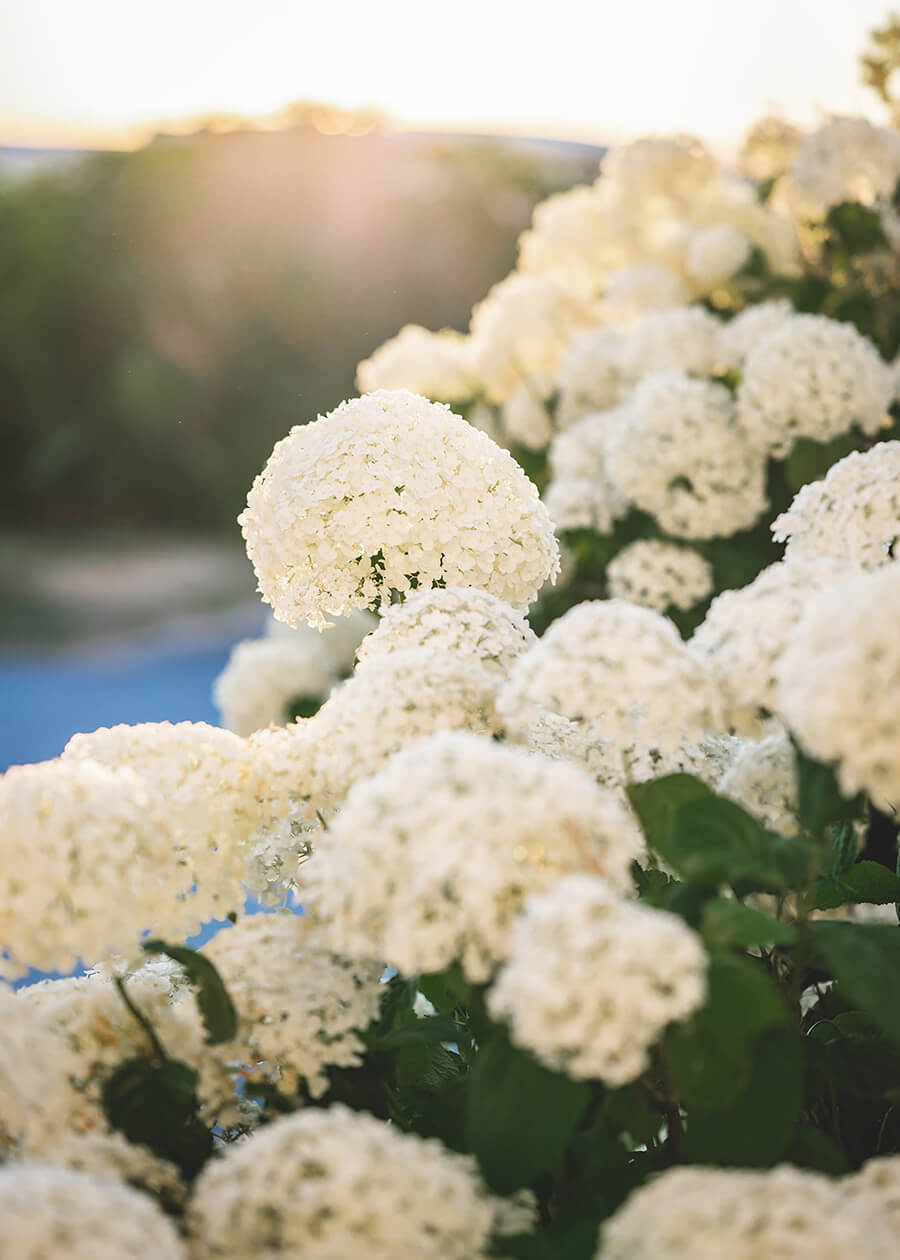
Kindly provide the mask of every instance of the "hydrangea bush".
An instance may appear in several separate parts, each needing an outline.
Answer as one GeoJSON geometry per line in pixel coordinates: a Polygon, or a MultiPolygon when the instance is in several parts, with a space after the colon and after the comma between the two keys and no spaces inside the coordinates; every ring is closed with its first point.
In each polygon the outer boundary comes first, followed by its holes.
{"type": "Polygon", "coordinates": [[[0,944],[4,977],[83,964],[87,973],[0,992],[0,1260],[90,1255],[207,1258],[630,1260],[894,1256],[900,1212],[900,879],[896,871],[900,760],[900,469],[897,394],[900,139],[861,120],[834,119],[809,136],[767,119],[748,136],[737,175],[690,137],[648,138],[609,153],[597,181],[538,206],[515,270],[476,307],[468,334],[408,327],[359,366],[360,397],[287,434],[252,487],[240,525],[274,622],[260,639],[238,646],[215,691],[225,727],[160,723],[77,734],[56,761],[11,769],[0,780],[0,944]],[[199,952],[182,942],[211,916],[231,921],[199,952]],[[242,917],[247,890],[268,901],[272,914],[242,917]]]}

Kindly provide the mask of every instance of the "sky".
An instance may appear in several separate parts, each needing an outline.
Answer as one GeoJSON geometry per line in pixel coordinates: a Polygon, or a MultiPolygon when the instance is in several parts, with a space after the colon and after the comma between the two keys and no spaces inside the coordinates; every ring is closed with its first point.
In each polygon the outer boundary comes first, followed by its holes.
{"type": "Polygon", "coordinates": [[[519,132],[606,141],[648,132],[693,131],[724,148],[733,146],[755,118],[773,108],[799,124],[815,121],[818,109],[878,117],[878,103],[859,82],[858,59],[871,27],[882,24],[900,0],[685,0],[330,0],[329,4],[290,0],[0,0],[0,144],[135,144],[179,118],[229,111],[253,117],[273,113],[294,99],[320,100],[348,108],[375,107],[406,125],[519,132]]]}

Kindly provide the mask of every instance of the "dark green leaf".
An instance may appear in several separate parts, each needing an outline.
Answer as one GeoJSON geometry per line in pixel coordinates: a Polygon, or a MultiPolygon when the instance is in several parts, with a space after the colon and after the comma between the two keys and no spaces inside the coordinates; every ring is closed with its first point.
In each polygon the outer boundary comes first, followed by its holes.
{"type": "Polygon", "coordinates": [[[858,844],[856,828],[852,821],[845,820],[831,824],[829,829],[830,851],[829,849],[828,872],[832,877],[841,876],[852,867],[856,859],[858,848],[858,844]]]}
{"type": "Polygon", "coordinates": [[[793,1140],[785,1155],[787,1162],[803,1168],[821,1172],[831,1176],[840,1176],[850,1171],[850,1167],[846,1158],[836,1143],[820,1130],[807,1125],[799,1125],[796,1131],[793,1140]]]}
{"type": "Polygon", "coordinates": [[[631,1140],[632,1145],[646,1144],[661,1131],[662,1119],[660,1113],[650,1107],[646,1093],[637,1085],[630,1085],[609,1092],[604,1100],[602,1114],[603,1120],[618,1132],[624,1132],[631,1140]]]}
{"type": "Polygon", "coordinates": [[[469,1149],[476,1155],[487,1182],[497,1193],[507,1193],[531,1183],[536,1176],[557,1164],[589,1102],[590,1086],[545,1068],[528,1053],[511,1045],[505,1033],[500,1030],[479,1053],[470,1074],[466,1113],[466,1131],[469,1149]]]}
{"type": "Polygon", "coordinates": [[[701,780],[688,774],[674,774],[644,783],[632,785],[628,788],[629,799],[641,822],[648,845],[661,854],[665,854],[676,814],[682,806],[692,801],[712,797],[712,790],[701,780]]]}
{"type": "Polygon", "coordinates": [[[750,1077],[740,1094],[728,1108],[716,1112],[697,1109],[689,1114],[683,1154],[687,1160],[704,1163],[751,1167],[767,1167],[777,1162],[795,1137],[796,1125],[803,1107],[805,1058],[803,1040],[798,1031],[787,1027],[768,1028],[754,1043],[750,1077]]]}
{"type": "Polygon", "coordinates": [[[151,940],[143,943],[143,949],[149,953],[166,955],[183,967],[197,990],[197,1005],[206,1027],[208,1044],[218,1044],[233,1039],[237,1031],[237,1014],[225,987],[215,967],[207,957],[185,946],[170,945],[161,940],[151,940]]]}
{"type": "Polygon", "coordinates": [[[390,1051],[417,1044],[427,1044],[456,1041],[459,1031],[456,1023],[451,1016],[442,1014],[432,1016],[416,1017],[414,1022],[393,1029],[377,1038],[372,1047],[376,1051],[390,1051]]]}
{"type": "Polygon", "coordinates": [[[195,1176],[214,1148],[212,1135],[198,1119],[198,1103],[196,1093],[197,1073],[187,1065],[175,1059],[156,1060],[136,1058],[123,1063],[105,1080],[102,1091],[102,1104],[110,1127],[119,1131],[132,1143],[147,1146],[159,1156],[176,1164],[189,1179],[195,1176]]]}
{"type": "Polygon", "coordinates": [[[302,695],[293,697],[288,701],[285,710],[286,716],[289,721],[301,718],[309,718],[315,715],[321,707],[324,697],[320,695],[302,695]]]}
{"type": "Polygon", "coordinates": [[[717,899],[706,904],[702,916],[701,929],[705,940],[710,947],[736,947],[745,948],[756,945],[787,945],[793,943],[796,933],[792,925],[775,919],[759,910],[738,902],[717,899]]]}
{"type": "Polygon", "coordinates": [[[852,866],[839,877],[823,879],[816,885],[813,908],[822,910],[835,908],[845,904],[868,903],[883,905],[900,901],[900,877],[878,863],[864,860],[852,866]]]}
{"type": "Polygon", "coordinates": [[[798,815],[801,825],[816,838],[823,835],[826,825],[860,817],[863,805],[863,798],[859,796],[848,798],[841,793],[832,767],[820,763],[809,757],[795,743],[794,748],[798,786],[798,815]]]}
{"type": "Polygon", "coordinates": [[[730,800],[711,796],[683,804],[676,812],[663,856],[674,867],[691,880],[714,887],[725,883],[775,891],[790,889],[802,883],[812,857],[805,844],[799,837],[790,839],[770,833],[745,810],[730,800]]]}
{"type": "Polygon", "coordinates": [[[821,479],[832,465],[855,449],[857,444],[852,434],[843,434],[827,443],[820,443],[808,438],[799,438],[784,463],[784,474],[787,485],[794,491],[811,482],[821,479]]]}
{"type": "Polygon", "coordinates": [[[666,1043],[669,1065],[681,1100],[687,1107],[702,1110],[718,1110],[734,1104],[750,1079],[755,1041],[763,1031],[788,1022],[788,1012],[775,986],[763,969],[746,960],[726,953],[711,956],[708,978],[708,996],[705,1005],[688,1021],[675,1027],[669,1032],[666,1043]]]}
{"type": "Polygon", "coordinates": [[[818,922],[810,925],[815,943],[846,995],[877,1023],[885,1033],[895,1041],[900,1041],[900,928],[892,925],[870,925],[818,922]]]}
{"type": "Polygon", "coordinates": [[[830,206],[824,225],[850,254],[864,253],[888,247],[878,210],[858,203],[849,201],[830,206]]]}

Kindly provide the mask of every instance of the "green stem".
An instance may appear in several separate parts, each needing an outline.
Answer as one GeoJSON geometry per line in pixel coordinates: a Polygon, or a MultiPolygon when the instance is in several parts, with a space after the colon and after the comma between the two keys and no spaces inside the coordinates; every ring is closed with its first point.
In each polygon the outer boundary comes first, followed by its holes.
{"type": "Polygon", "coordinates": [[[114,976],[114,983],[126,1007],[141,1027],[150,1042],[155,1057],[161,1060],[168,1059],[166,1053],[151,1023],[135,1004],[127,992],[123,978],[119,976],[114,976]]]}

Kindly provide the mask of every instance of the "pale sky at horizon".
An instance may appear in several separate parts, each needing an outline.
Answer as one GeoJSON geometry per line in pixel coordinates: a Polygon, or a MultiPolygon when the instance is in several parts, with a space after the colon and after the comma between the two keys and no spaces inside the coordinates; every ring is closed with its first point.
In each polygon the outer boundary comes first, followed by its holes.
{"type": "Polygon", "coordinates": [[[859,82],[858,60],[870,28],[883,23],[900,0],[596,0],[565,0],[529,5],[502,0],[454,0],[452,6],[420,0],[346,0],[328,5],[284,0],[0,0],[0,144],[136,142],[166,121],[223,111],[254,117],[271,113],[297,98],[319,100],[350,108],[373,106],[410,125],[512,130],[606,141],[650,131],[691,130],[720,145],[733,145],[754,119],[774,107],[794,122],[811,123],[818,109],[880,117],[876,99],[859,82]]]}

